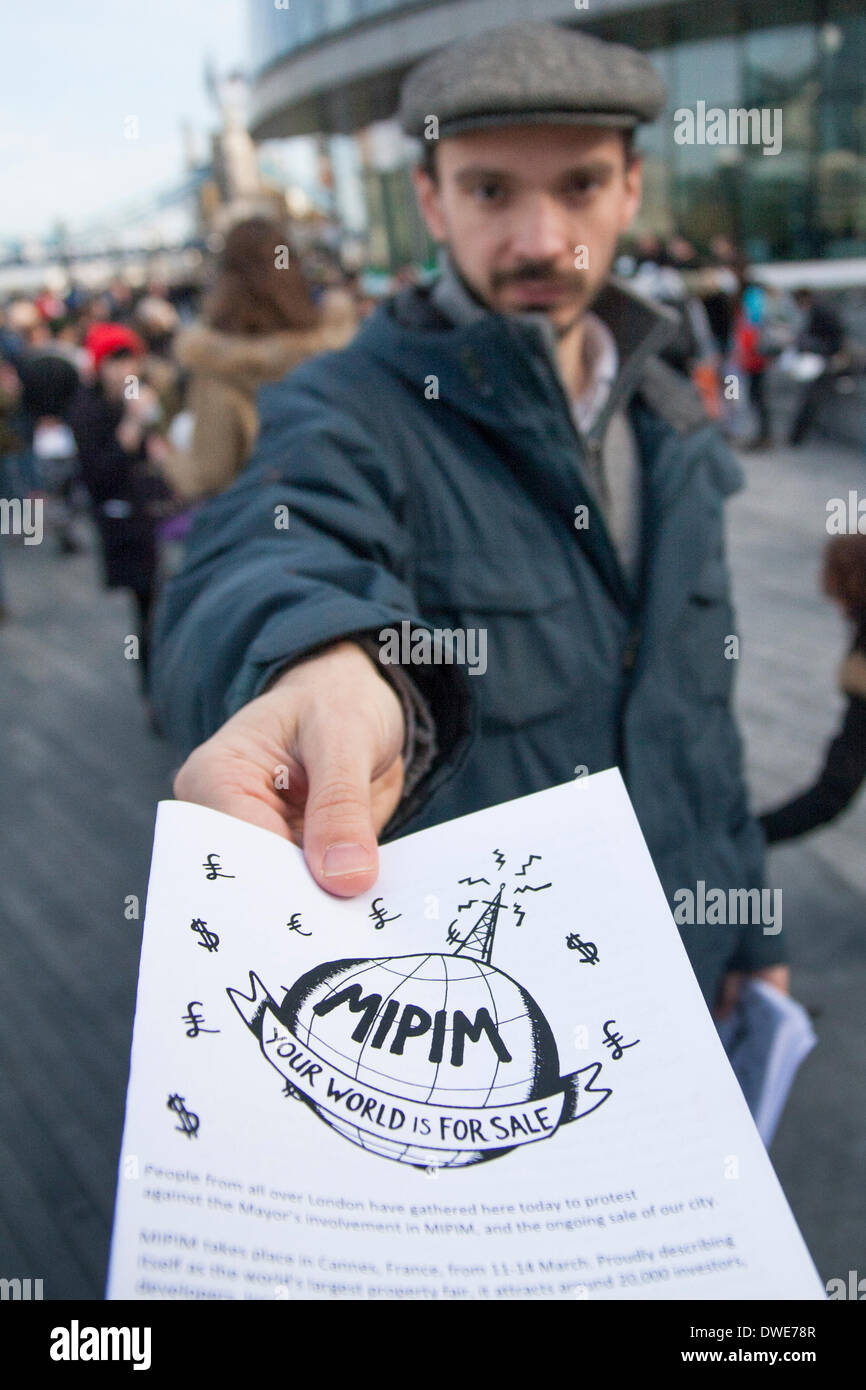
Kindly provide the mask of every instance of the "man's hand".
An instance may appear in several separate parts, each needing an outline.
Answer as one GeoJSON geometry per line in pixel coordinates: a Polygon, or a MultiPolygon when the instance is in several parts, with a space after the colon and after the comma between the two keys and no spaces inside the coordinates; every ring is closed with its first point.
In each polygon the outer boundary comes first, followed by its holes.
{"type": "Polygon", "coordinates": [[[715,1017],[719,1022],[728,1017],[736,1005],[745,982],[751,978],[765,980],[785,994],[790,994],[790,970],[787,965],[779,964],[751,972],[733,971],[727,973],[723,979],[718,1000],[713,1011],[715,1017]]]}
{"type": "Polygon", "coordinates": [[[377,837],[400,802],[403,784],[404,719],[399,698],[360,647],[346,640],[291,668],[262,695],[237,712],[214,736],[195,750],[177,773],[173,789],[177,798],[220,810],[302,844],[310,870],[320,885],[338,896],[351,897],[372,887],[378,872],[377,837]]]}

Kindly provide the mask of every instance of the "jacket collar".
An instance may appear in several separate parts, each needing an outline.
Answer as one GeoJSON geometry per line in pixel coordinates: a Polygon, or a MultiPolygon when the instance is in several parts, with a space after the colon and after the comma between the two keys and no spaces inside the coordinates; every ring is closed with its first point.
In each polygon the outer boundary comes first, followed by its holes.
{"type": "MultiPolygon", "coordinates": [[[[707,422],[690,384],[673,373],[647,371],[657,353],[675,337],[679,318],[674,311],[643,298],[617,277],[610,278],[593,304],[591,309],[611,331],[617,348],[619,368],[606,404],[593,424],[591,435],[602,435],[612,414],[624,408],[641,385],[648,404],[681,434],[707,422]]],[[[476,297],[459,272],[446,248],[439,253],[439,277],[429,290],[407,289],[392,302],[395,316],[403,326],[424,329],[468,329],[505,318],[492,312],[476,297]]],[[[507,316],[507,321],[538,338],[560,385],[555,332],[545,314],[517,314],[507,316]]]]}
{"type": "Polygon", "coordinates": [[[430,300],[441,315],[455,326],[462,327],[481,321],[490,311],[474,294],[458,271],[447,249],[441,248],[439,254],[439,276],[431,289],[430,300]]]}
{"type": "MultiPolygon", "coordinates": [[[[666,344],[676,331],[678,321],[676,313],[666,307],[656,304],[636,293],[617,277],[611,277],[593,305],[593,312],[605,322],[614,335],[620,357],[624,359],[643,346],[648,338],[653,337],[652,352],[666,344]]],[[[476,296],[458,270],[449,252],[443,248],[439,254],[439,275],[430,292],[430,301],[440,313],[455,326],[463,327],[480,321],[492,312],[476,296]]],[[[555,352],[556,340],[555,332],[545,314],[513,314],[513,319],[535,325],[542,333],[549,352],[555,352]]]]}

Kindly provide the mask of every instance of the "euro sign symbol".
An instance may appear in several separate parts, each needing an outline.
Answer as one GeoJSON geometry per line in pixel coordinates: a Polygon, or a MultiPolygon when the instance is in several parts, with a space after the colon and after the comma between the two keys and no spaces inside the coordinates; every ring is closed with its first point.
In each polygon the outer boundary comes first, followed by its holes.
{"type": "Polygon", "coordinates": [[[219,936],[214,932],[208,929],[206,923],[200,919],[194,919],[191,923],[190,929],[194,932],[198,934],[201,938],[197,944],[205,949],[209,952],[214,952],[218,950],[219,944],[219,936]]]}
{"type": "Polygon", "coordinates": [[[567,947],[571,950],[576,950],[580,953],[581,959],[580,963],[597,964],[599,959],[596,943],[582,941],[578,933],[571,933],[566,939],[567,947]]]}
{"type": "Polygon", "coordinates": [[[197,1114],[186,1109],[184,1099],[177,1094],[169,1096],[167,1107],[176,1113],[181,1123],[174,1128],[190,1137],[196,1137],[200,1122],[197,1114]]]}

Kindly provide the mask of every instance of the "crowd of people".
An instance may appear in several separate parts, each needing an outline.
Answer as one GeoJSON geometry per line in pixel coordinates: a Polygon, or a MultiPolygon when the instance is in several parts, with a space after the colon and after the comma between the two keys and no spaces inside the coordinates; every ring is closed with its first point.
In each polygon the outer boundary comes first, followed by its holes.
{"type": "Polygon", "coordinates": [[[141,648],[140,671],[146,689],[149,629],[160,576],[171,541],[182,540],[196,504],[231,484],[250,455],[257,431],[255,396],[262,382],[278,379],[311,354],[345,345],[357,324],[355,298],[346,288],[309,285],[296,264],[276,269],[275,248],[286,245],[286,228],[263,217],[238,223],[226,236],[213,280],[196,317],[189,291],[150,282],[136,291],[120,276],[102,293],[88,294],[74,287],[63,297],[49,291],[11,301],[0,310],[0,463],[3,497],[42,498],[48,528],[61,554],[79,549],[73,519],[77,510],[89,510],[99,539],[105,585],[130,592],[141,648]]]}
{"type": "Polygon", "coordinates": [[[621,257],[617,267],[641,293],[680,312],[681,330],[670,359],[689,372],[701,392],[708,412],[740,448],[763,449],[774,445],[767,378],[774,367],[790,378],[798,396],[785,440],[792,448],[804,442],[840,377],[847,377],[861,366],[862,350],[849,341],[837,307],[804,286],[790,295],[758,280],[750,271],[745,256],[725,234],[714,235],[703,255],[680,233],[664,241],[652,232],[637,237],[631,252],[621,257]],[[751,435],[743,433],[741,401],[751,414],[751,435]],[[725,391],[724,383],[733,377],[737,383],[735,391],[725,391]]]}

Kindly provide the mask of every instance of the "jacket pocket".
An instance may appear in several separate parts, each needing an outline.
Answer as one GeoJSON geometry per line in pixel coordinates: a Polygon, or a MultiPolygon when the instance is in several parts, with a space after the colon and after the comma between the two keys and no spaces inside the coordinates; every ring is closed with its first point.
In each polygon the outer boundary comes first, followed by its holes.
{"type": "Polygon", "coordinates": [[[512,560],[506,555],[486,556],[474,551],[464,552],[448,551],[421,558],[415,563],[415,590],[424,605],[456,610],[464,607],[486,612],[518,613],[542,611],[575,594],[574,579],[566,573],[551,574],[543,571],[543,563],[524,555],[512,560]]]}
{"type": "Polygon", "coordinates": [[[425,558],[416,565],[414,588],[424,617],[436,627],[463,630],[466,649],[482,659],[466,670],[475,691],[482,724],[492,728],[515,729],[552,717],[580,700],[599,658],[590,654],[590,633],[604,631],[600,613],[589,614],[587,601],[575,580],[565,572],[554,573],[524,556],[510,562],[506,556],[489,561],[477,553],[449,553],[425,558]]]}
{"type": "Polygon", "coordinates": [[[715,556],[707,560],[689,590],[685,617],[685,648],[687,664],[702,696],[711,700],[727,700],[730,695],[736,658],[733,654],[739,648],[728,640],[736,637],[733,612],[730,600],[728,569],[724,558],[715,556]]]}

